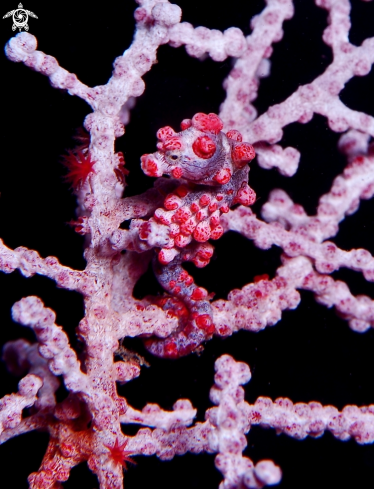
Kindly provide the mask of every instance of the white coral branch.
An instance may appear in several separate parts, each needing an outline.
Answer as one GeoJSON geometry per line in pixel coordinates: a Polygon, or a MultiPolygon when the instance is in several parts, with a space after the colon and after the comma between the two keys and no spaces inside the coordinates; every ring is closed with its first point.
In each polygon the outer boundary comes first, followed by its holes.
{"type": "Polygon", "coordinates": [[[294,438],[302,439],[308,436],[319,437],[326,431],[330,431],[335,437],[341,440],[347,440],[352,437],[360,444],[374,443],[374,405],[360,407],[354,406],[345,406],[341,412],[333,406],[322,406],[319,402],[301,403],[293,404],[291,400],[286,398],[277,398],[274,403],[270,398],[261,397],[249,408],[249,418],[252,425],[259,424],[264,427],[271,427],[276,429],[278,433],[284,433],[294,438]]]}
{"type": "Polygon", "coordinates": [[[18,393],[4,396],[0,401],[0,434],[7,429],[14,429],[22,422],[22,411],[24,408],[32,406],[37,401],[37,394],[42,385],[42,381],[37,375],[29,374],[20,381],[18,385],[18,393]]]}
{"type": "Polygon", "coordinates": [[[33,329],[40,344],[39,351],[42,357],[49,361],[49,368],[54,375],[62,375],[66,386],[71,392],[85,392],[87,389],[87,383],[86,376],[80,369],[80,364],[74,351],[69,345],[68,337],[62,329],[54,323],[55,319],[55,314],[51,309],[45,308],[42,302],[38,297],[30,296],[20,300],[13,305],[12,312],[13,319],[18,322],[33,329]]]}
{"type": "Polygon", "coordinates": [[[95,289],[95,280],[85,271],[74,270],[68,267],[61,265],[56,257],[51,256],[43,259],[36,251],[23,247],[19,247],[13,250],[5,246],[0,238],[0,270],[6,273],[10,273],[17,269],[26,277],[30,277],[36,274],[42,275],[55,280],[59,287],[80,292],[84,295],[89,295],[93,293],[95,289]]]}

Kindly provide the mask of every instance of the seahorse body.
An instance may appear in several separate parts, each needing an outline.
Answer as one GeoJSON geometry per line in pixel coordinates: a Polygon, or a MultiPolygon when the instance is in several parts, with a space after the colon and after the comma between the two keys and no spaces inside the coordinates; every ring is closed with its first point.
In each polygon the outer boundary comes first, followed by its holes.
{"type": "Polygon", "coordinates": [[[215,114],[198,113],[191,119],[183,120],[181,124],[182,131],[178,133],[168,126],[161,128],[157,133],[158,141],[158,152],[141,156],[141,167],[146,175],[154,177],[169,175],[175,182],[175,189],[165,197],[163,207],[157,209],[151,219],[139,226],[139,241],[147,242],[156,224],[167,226],[169,238],[167,245],[157,249],[157,254],[153,262],[154,272],[160,284],[170,296],[157,299],[158,305],[179,318],[179,328],[166,339],[150,338],[145,341],[147,349],[155,355],[166,358],[175,358],[186,355],[195,350],[206,340],[212,336],[215,330],[212,318],[212,311],[207,291],[195,285],[193,279],[182,267],[182,262],[191,261],[198,267],[207,266],[215,248],[207,241],[219,239],[224,232],[219,220],[222,213],[227,213],[232,205],[237,204],[248,206],[254,203],[256,197],[254,192],[248,185],[249,162],[255,157],[254,149],[249,143],[243,142],[241,134],[234,129],[226,133],[222,132],[223,124],[220,118],[215,114]]]}

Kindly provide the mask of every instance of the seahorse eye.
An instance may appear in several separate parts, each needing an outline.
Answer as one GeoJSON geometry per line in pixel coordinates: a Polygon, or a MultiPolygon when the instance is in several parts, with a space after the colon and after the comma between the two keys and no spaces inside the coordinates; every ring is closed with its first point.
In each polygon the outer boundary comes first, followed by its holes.
{"type": "Polygon", "coordinates": [[[169,157],[173,160],[177,160],[178,159],[178,155],[174,154],[169,157]]]}

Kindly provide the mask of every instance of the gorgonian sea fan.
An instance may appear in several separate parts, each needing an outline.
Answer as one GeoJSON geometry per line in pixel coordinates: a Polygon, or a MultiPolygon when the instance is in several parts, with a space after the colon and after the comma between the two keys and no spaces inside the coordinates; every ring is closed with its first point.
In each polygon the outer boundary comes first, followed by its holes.
{"type": "MultiPolygon", "coordinates": [[[[124,345],[145,357],[151,365],[150,369],[142,368],[141,376],[118,389],[130,405],[141,410],[146,403],[156,403],[168,411],[178,398],[188,398],[198,410],[198,421],[203,421],[205,410],[211,406],[207,394],[212,383],[214,361],[224,352],[250,364],[253,379],[246,387],[246,400],[252,404],[259,396],[290,397],[294,403],[314,400],[341,409],[347,405],[368,405],[372,403],[372,363],[373,331],[360,334],[350,331],[345,319],[337,317],[335,311],[317,303],[307,289],[301,291],[301,302],[296,310],[283,313],[281,321],[257,334],[247,331],[237,333],[224,341],[214,336],[200,357],[193,355],[172,363],[148,356],[140,340],[125,340],[124,345]]],[[[86,263],[80,259],[81,237],[64,223],[82,217],[73,215],[76,201],[61,182],[60,156],[72,147],[72,135],[88,113],[87,106],[65,92],[53,90],[42,76],[3,60],[7,77],[2,79],[6,101],[7,124],[3,131],[4,145],[9,153],[1,167],[2,238],[7,247],[26,246],[43,257],[56,256],[63,265],[82,271],[86,263]]],[[[171,126],[177,131],[180,120],[191,118],[196,112],[217,113],[225,97],[222,83],[232,69],[232,57],[223,61],[199,60],[186,54],[184,49],[162,45],[157,52],[158,63],[151,66],[143,56],[138,59],[139,65],[150,71],[145,78],[147,88],[131,111],[125,135],[116,141],[116,150],[124,153],[128,174],[125,196],[137,196],[154,184],[140,172],[140,155],[155,152],[156,132],[160,127],[171,126]]],[[[251,164],[250,183],[259,198],[252,208],[258,218],[271,190],[278,188],[286,190],[293,204],[278,193],[267,207],[268,220],[276,210],[278,220],[287,231],[304,219],[303,206],[308,216],[315,216],[320,196],[329,192],[334,178],[343,173],[348,159],[336,149],[341,134],[330,130],[325,116],[315,114],[310,121],[306,110],[301,122],[285,125],[281,148],[296,148],[302,156],[295,176],[288,177],[257,165],[268,149],[267,144],[256,142],[258,158],[251,164]]],[[[136,3],[123,2],[98,13],[93,9],[80,11],[75,4],[67,5],[52,24],[34,20],[32,33],[39,39],[39,49],[56,57],[60,64],[89,86],[103,86],[110,76],[112,60],[130,45],[134,27],[132,16],[136,3]]],[[[262,114],[271,106],[265,128],[283,117],[277,106],[303,85],[309,84],[327,68],[332,60],[332,49],[321,40],[329,12],[307,1],[295,2],[295,15],[283,23],[284,37],[272,47],[270,76],[253,80],[236,93],[238,107],[246,107],[246,115],[253,118],[253,106],[262,114]]],[[[357,445],[354,441],[340,442],[328,434],[317,440],[298,441],[259,427],[251,427],[245,454],[253,460],[271,459],[283,469],[283,479],[279,487],[308,486],[366,485],[372,476],[373,445],[357,445]]],[[[229,292],[256,281],[259,293],[281,265],[279,244],[265,251],[251,237],[257,224],[244,213],[248,228],[239,232],[227,232],[214,244],[216,251],[210,265],[204,269],[187,268],[197,283],[215,295],[214,300],[226,299],[229,292]]],[[[81,295],[63,288],[71,279],[63,270],[56,283],[38,274],[27,280],[20,273],[2,274],[2,342],[24,338],[36,341],[31,331],[12,322],[9,313],[13,304],[25,296],[38,295],[46,305],[57,312],[57,324],[63,325],[71,344],[79,353],[75,330],[83,315],[81,295]]],[[[354,296],[374,297],[372,282],[365,281],[361,272],[343,267],[333,272],[327,268],[338,257],[334,245],[343,250],[366,249],[372,256],[373,200],[361,200],[359,209],[343,220],[335,237],[329,238],[323,256],[311,258],[319,273],[347,283],[354,296]]],[[[166,463],[152,457],[135,457],[139,467],[127,467],[126,487],[145,485],[160,480],[165,487],[200,485],[206,487],[217,487],[222,476],[214,469],[214,455],[185,456],[166,463]]],[[[223,31],[233,26],[241,28],[245,35],[250,35],[249,19],[263,10],[264,2],[235,3],[219,8],[213,2],[207,15],[193,1],[182,5],[182,21],[223,31]]],[[[38,470],[47,442],[45,434],[34,433],[13,439],[0,447],[6,468],[24,451],[21,464],[11,473],[13,487],[25,487],[26,476],[38,470]]],[[[340,99],[350,108],[373,117],[373,70],[366,71],[364,57],[353,79],[340,88],[338,79],[329,88],[331,97],[340,90],[340,99]]],[[[356,47],[372,35],[373,2],[352,1],[350,41],[356,47]]],[[[162,293],[150,269],[138,280],[134,294],[139,301],[150,295],[156,296],[162,293]]],[[[96,479],[82,464],[72,471],[66,487],[82,486],[97,487],[96,479]]],[[[2,366],[2,395],[17,391],[17,380],[2,366]]],[[[341,144],[345,152],[364,152],[365,141],[347,137],[341,144]]],[[[290,256],[304,245],[301,241],[289,241],[286,253],[290,256]]],[[[341,1],[331,18],[345,14],[347,2],[341,1]]],[[[302,92],[305,105],[316,93],[307,89],[302,92]]],[[[186,48],[193,55],[201,55],[199,45],[186,48]]],[[[265,60],[259,67],[258,75],[266,74],[268,64],[265,60]]],[[[225,126],[225,130],[242,128],[236,116],[232,126],[225,126]]],[[[123,430],[126,435],[134,435],[133,427],[125,423],[123,430]]],[[[271,154],[273,163],[283,156],[276,148],[271,154]]],[[[2,32],[4,46],[11,33],[5,27],[2,32]]],[[[58,401],[65,399],[66,392],[62,386],[58,392],[58,401]]],[[[274,231],[282,240],[283,230],[274,224],[274,231]]],[[[343,120],[332,129],[346,131],[343,120]]],[[[346,173],[353,172],[360,168],[358,161],[346,173]]],[[[294,161],[295,154],[286,149],[289,161],[294,161]]],[[[204,43],[206,32],[201,28],[198,32],[204,43]]],[[[232,74],[240,83],[240,72],[233,70],[232,74]]],[[[252,424],[258,421],[257,411],[252,413],[252,424]]],[[[138,271],[142,268],[143,255],[139,255],[138,271]]],[[[359,330],[361,323],[349,318],[359,330]]],[[[308,287],[316,285],[311,275],[308,287]]],[[[22,365],[18,365],[17,375],[22,375],[22,365]]],[[[255,39],[259,46],[265,36],[255,39]]],[[[68,409],[74,412],[74,401],[68,409]]]]}

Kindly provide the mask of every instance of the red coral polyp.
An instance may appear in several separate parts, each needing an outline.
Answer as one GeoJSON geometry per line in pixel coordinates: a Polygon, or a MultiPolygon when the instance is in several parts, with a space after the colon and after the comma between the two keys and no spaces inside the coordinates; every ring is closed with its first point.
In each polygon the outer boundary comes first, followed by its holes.
{"type": "Polygon", "coordinates": [[[67,155],[64,157],[63,162],[64,166],[68,169],[68,173],[65,175],[64,180],[71,184],[71,188],[77,189],[81,188],[86,181],[90,173],[96,173],[93,167],[95,163],[91,158],[90,153],[79,150],[75,152],[70,150],[67,155]]]}
{"type": "Polygon", "coordinates": [[[129,457],[133,453],[130,451],[126,451],[125,448],[128,442],[128,439],[125,440],[123,444],[119,444],[118,438],[117,437],[115,443],[112,447],[108,445],[103,445],[108,449],[110,453],[110,457],[115,464],[122,465],[125,471],[127,468],[126,462],[128,462],[136,465],[136,462],[129,457]]]}

